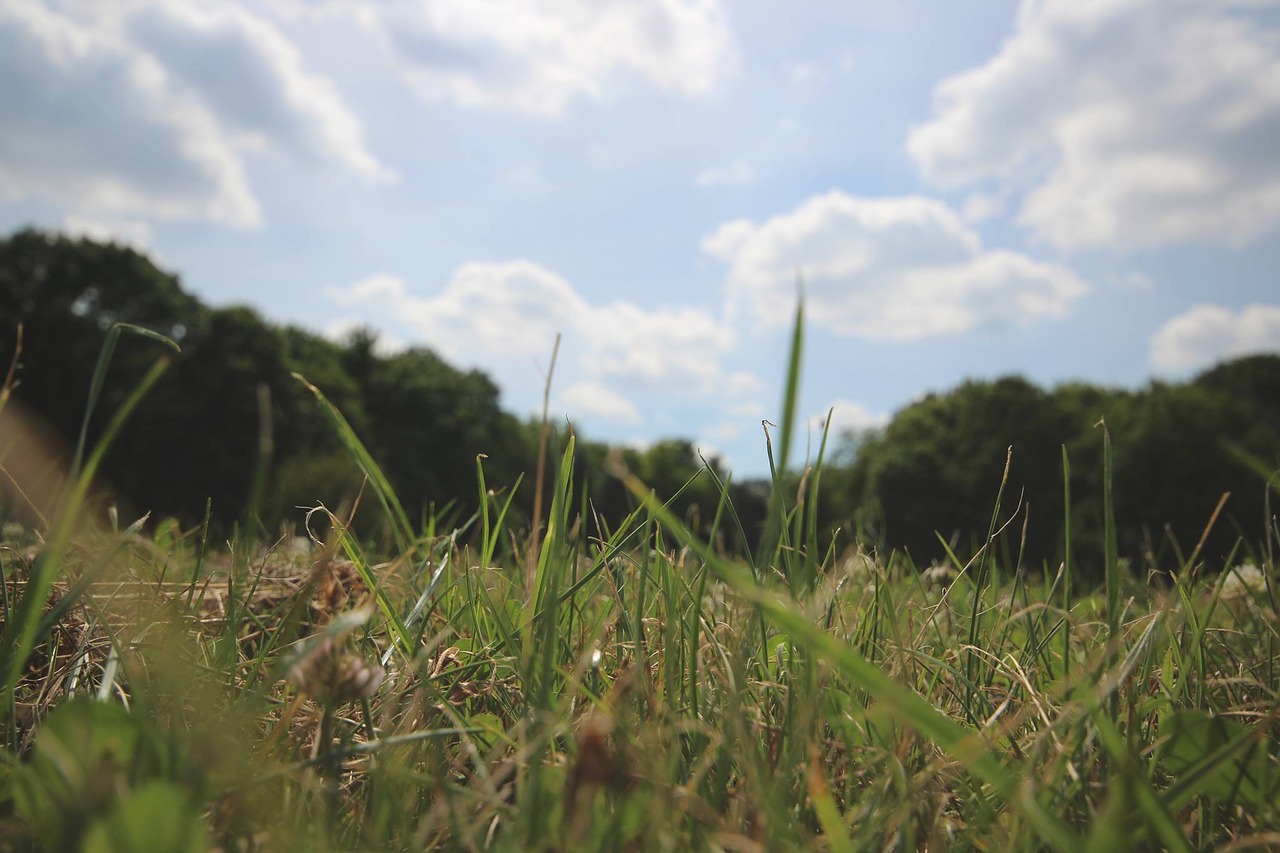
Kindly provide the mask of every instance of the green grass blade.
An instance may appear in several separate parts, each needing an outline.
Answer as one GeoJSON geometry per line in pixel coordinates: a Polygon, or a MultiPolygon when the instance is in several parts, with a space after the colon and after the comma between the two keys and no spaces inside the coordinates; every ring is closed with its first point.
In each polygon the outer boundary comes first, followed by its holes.
{"type": "Polygon", "coordinates": [[[354,565],[366,587],[373,592],[378,609],[386,620],[394,644],[408,658],[412,658],[414,648],[407,629],[389,598],[384,586],[374,574],[370,565],[359,544],[347,529],[339,527],[338,531],[341,548],[354,565]]]}
{"type": "MultiPolygon", "coordinates": [[[[1072,532],[1071,509],[1070,466],[1067,446],[1061,445],[1063,480],[1064,534],[1064,553],[1062,575],[1062,611],[1069,617],[1072,605],[1072,587],[1071,583],[1072,561],[1072,532]]],[[[1063,658],[1062,663],[1064,676],[1070,676],[1071,646],[1072,627],[1070,618],[1064,618],[1063,623],[1063,658]]]]}
{"type": "Polygon", "coordinates": [[[1073,850],[1079,846],[1075,834],[1062,821],[1042,808],[1035,796],[1019,795],[1018,777],[994,756],[981,734],[958,723],[936,709],[927,699],[885,674],[854,649],[823,630],[793,602],[760,583],[740,567],[719,558],[706,544],[693,537],[678,519],[653,497],[634,476],[624,475],[625,482],[635,496],[645,503],[667,529],[701,558],[716,578],[758,609],[766,620],[813,654],[886,707],[898,719],[941,748],[983,782],[1002,800],[1019,808],[1037,828],[1044,840],[1059,850],[1073,850]]]}
{"type": "Polygon", "coordinates": [[[980,645],[979,641],[983,611],[982,597],[986,588],[993,561],[994,541],[999,527],[999,518],[1004,493],[1007,486],[1012,457],[1012,447],[1008,447],[1006,454],[1006,460],[990,520],[985,543],[981,551],[973,583],[972,602],[970,617],[966,671],[970,680],[976,682],[982,680],[977,677],[976,668],[979,664],[979,659],[975,651],[980,645]]]}
{"type": "Polygon", "coordinates": [[[168,357],[163,357],[155,363],[114,414],[76,479],[52,534],[33,567],[25,589],[15,608],[0,645],[0,660],[4,661],[0,685],[0,713],[8,714],[12,692],[38,639],[37,630],[42,609],[51,591],[76,528],[95,476],[108,449],[138,405],[159,379],[170,364],[168,357]]]}
{"type": "Polygon", "coordinates": [[[159,333],[134,324],[117,322],[108,330],[99,353],[91,379],[89,391],[70,474],[72,479],[77,477],[82,463],[87,440],[89,424],[101,393],[115,348],[122,333],[126,332],[160,342],[180,353],[181,349],[175,341],[159,333]]]}
{"type": "Polygon", "coordinates": [[[353,457],[373,488],[391,528],[400,552],[407,553],[414,538],[413,530],[405,511],[386,476],[341,412],[327,398],[320,389],[309,382],[301,374],[293,373],[293,377],[310,390],[320,403],[322,411],[344,446],[353,457]]]}
{"type": "Polygon", "coordinates": [[[778,454],[775,458],[770,447],[772,486],[766,519],[761,541],[756,552],[760,564],[756,566],[757,577],[765,577],[771,568],[770,561],[776,561],[786,525],[786,474],[796,426],[803,344],[804,320],[804,300],[801,292],[798,297],[791,338],[786,383],[783,396],[778,454]]]}
{"type": "Polygon", "coordinates": [[[1104,420],[1099,420],[1103,433],[1103,492],[1106,604],[1108,639],[1114,641],[1119,634],[1120,598],[1121,587],[1116,525],[1113,494],[1113,478],[1114,466],[1112,445],[1109,431],[1104,420]]]}

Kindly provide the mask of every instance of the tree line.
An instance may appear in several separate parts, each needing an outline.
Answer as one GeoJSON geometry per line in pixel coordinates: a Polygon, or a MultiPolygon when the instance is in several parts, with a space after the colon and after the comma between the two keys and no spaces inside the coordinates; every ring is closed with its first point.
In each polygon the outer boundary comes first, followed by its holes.
{"type": "Polygon", "coordinates": [[[1010,524],[1000,542],[1005,564],[1055,568],[1065,556],[1069,537],[1078,571],[1095,577],[1101,574],[1104,549],[1104,433],[1111,447],[1112,493],[1119,551],[1138,570],[1177,571],[1195,549],[1212,564],[1256,558],[1275,521],[1266,497],[1268,475],[1280,468],[1280,355],[1255,355],[1220,364],[1183,383],[1153,382],[1139,390],[1104,388],[1077,382],[1045,390],[1016,375],[992,381],[969,381],[946,393],[929,395],[899,411],[883,430],[867,434],[834,470],[833,511],[867,538],[907,550],[917,563],[944,559],[948,548],[968,556],[984,541],[1003,480],[1001,525],[1010,524]]]}
{"type": "MultiPolygon", "coordinates": [[[[294,372],[303,375],[339,408],[386,473],[413,519],[469,519],[478,505],[477,456],[491,489],[516,488],[512,512],[526,522],[531,516],[540,425],[501,410],[498,387],[483,372],[457,370],[424,346],[385,354],[372,331],[359,329],[340,342],[294,326],[270,323],[248,306],[210,307],[182,289],[179,280],[130,247],[27,229],[0,241],[0,371],[11,363],[21,324],[24,339],[14,395],[66,438],[79,433],[94,366],[112,324],[129,322],[176,340],[182,350],[116,441],[105,463],[105,479],[133,510],[177,518],[184,526],[253,524],[269,535],[319,502],[336,509],[358,493],[362,476],[294,372]],[[262,447],[263,423],[270,424],[271,447],[262,447]]],[[[1138,565],[1168,570],[1195,548],[1223,493],[1231,493],[1199,553],[1213,562],[1247,555],[1267,534],[1264,472],[1280,468],[1280,355],[1259,355],[1223,363],[1184,383],[1153,383],[1136,391],[1073,383],[1045,390],[1019,377],[967,382],[946,393],[930,394],[899,411],[884,429],[839,437],[822,474],[819,526],[828,535],[906,555],[917,565],[972,552],[985,540],[1001,479],[1010,532],[999,540],[1005,561],[1036,569],[1056,566],[1064,557],[1067,525],[1081,572],[1101,567],[1104,422],[1115,457],[1112,488],[1121,552],[1138,565]]],[[[643,450],[614,447],[577,437],[577,494],[589,496],[591,536],[621,522],[636,504],[609,469],[620,460],[694,525],[709,530],[726,482],[736,523],[721,515],[723,542],[731,551],[752,545],[765,519],[770,483],[733,480],[716,459],[702,459],[687,439],[664,439],[643,450]]],[[[89,431],[90,442],[163,349],[146,338],[125,336],[117,345],[89,431]]],[[[568,435],[564,426],[553,430],[549,458],[554,465],[568,435]]],[[[17,497],[10,488],[0,514],[16,511],[17,497]]],[[[375,535],[376,513],[363,514],[367,534],[375,535]]]]}
{"type": "MultiPolygon", "coordinates": [[[[142,327],[171,338],[182,349],[111,447],[103,478],[133,512],[173,517],[186,526],[203,525],[207,515],[219,535],[238,523],[253,523],[269,534],[321,502],[336,511],[360,492],[363,475],[322,414],[314,395],[292,375],[303,375],[340,410],[385,472],[414,522],[437,516],[442,524],[466,521],[479,505],[477,458],[482,455],[487,485],[499,491],[519,485],[511,510],[517,522],[531,515],[540,424],[501,410],[498,387],[483,372],[457,370],[424,346],[384,354],[373,331],[360,328],[339,342],[299,327],[270,323],[248,306],[210,307],[183,289],[178,279],[130,247],[27,229],[0,241],[0,377],[12,360],[22,326],[21,357],[12,396],[37,413],[52,432],[72,441],[79,433],[95,365],[111,327],[120,322],[142,327]],[[264,400],[268,409],[271,444],[265,480],[255,481],[262,457],[264,400]]],[[[607,474],[610,453],[665,495],[674,495],[690,478],[696,481],[677,498],[677,508],[688,516],[696,506],[715,506],[716,486],[708,479],[695,477],[704,464],[692,443],[677,438],[660,441],[644,450],[613,448],[578,437],[576,447],[577,492],[591,495],[593,513],[614,524],[631,511],[632,501],[620,482],[607,474]]],[[[95,443],[111,414],[166,348],[144,337],[120,337],[89,427],[89,445],[95,443]]],[[[553,470],[567,441],[568,428],[551,430],[549,454],[553,470]]],[[[378,512],[364,511],[356,518],[365,533],[376,533],[378,512]]],[[[17,511],[18,496],[8,494],[9,512],[17,511]]]]}

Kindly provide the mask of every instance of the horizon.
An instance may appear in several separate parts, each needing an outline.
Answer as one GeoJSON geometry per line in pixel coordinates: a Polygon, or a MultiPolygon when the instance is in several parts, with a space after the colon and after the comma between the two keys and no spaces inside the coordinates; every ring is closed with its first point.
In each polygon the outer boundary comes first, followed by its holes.
{"type": "Polygon", "coordinates": [[[19,0],[0,8],[0,227],[8,234],[26,225],[133,245],[208,305],[249,304],[269,320],[339,337],[358,325],[374,328],[387,346],[428,346],[459,369],[480,368],[501,387],[503,407],[520,417],[537,416],[556,333],[563,333],[549,418],[572,420],[590,440],[637,446],[684,437],[748,478],[768,471],[759,421],[777,421],[797,278],[804,279],[807,324],[800,411],[817,420],[835,405],[834,429],[875,427],[924,394],[1015,373],[1047,389],[1071,380],[1135,390],[1153,379],[1180,381],[1232,357],[1280,350],[1280,148],[1280,7],[1232,2],[1129,0],[1085,8],[1061,0],[975,3],[962,9],[870,2],[852,10],[833,2],[782,12],[766,3],[572,3],[537,11],[515,2],[386,5],[353,0],[224,2],[19,0]]]}

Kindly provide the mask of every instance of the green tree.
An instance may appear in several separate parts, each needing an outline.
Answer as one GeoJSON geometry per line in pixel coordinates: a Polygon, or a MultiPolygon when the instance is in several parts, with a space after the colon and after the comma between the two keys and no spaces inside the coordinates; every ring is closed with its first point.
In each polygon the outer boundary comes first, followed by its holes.
{"type": "Polygon", "coordinates": [[[1209,522],[1214,508],[1223,494],[1231,495],[1202,552],[1208,560],[1220,565],[1241,538],[1247,547],[1263,535],[1263,482],[1232,457],[1225,444],[1238,444],[1261,456],[1274,458],[1280,444],[1277,432],[1256,419],[1257,408],[1249,399],[1227,395],[1198,382],[1180,385],[1153,383],[1112,423],[1115,449],[1115,503],[1122,549],[1151,568],[1178,569],[1176,542],[1184,555],[1189,554],[1209,522]]]}
{"type": "MultiPolygon", "coordinates": [[[[270,527],[283,517],[302,517],[292,506],[341,501],[359,482],[311,394],[290,375],[301,372],[338,406],[384,465],[408,507],[442,506],[458,499],[464,509],[476,505],[475,456],[488,454],[491,483],[513,483],[527,454],[516,420],[499,409],[497,387],[482,373],[457,371],[425,349],[385,357],[375,350],[376,337],[366,330],[341,346],[303,329],[277,327],[246,307],[210,309],[182,290],[178,281],[132,249],[25,230],[0,243],[0,358],[8,365],[20,322],[26,330],[18,396],[70,438],[79,430],[91,374],[107,329],[115,322],[134,323],[168,335],[181,343],[182,352],[142,405],[107,459],[105,478],[137,508],[198,523],[211,500],[215,522],[230,523],[243,517],[258,467],[262,401],[269,399],[275,465],[264,485],[270,498],[258,507],[260,520],[270,527]]],[[[126,337],[117,348],[99,408],[108,414],[157,356],[156,348],[126,337]]]]}
{"type": "MultiPolygon", "coordinates": [[[[1111,433],[1115,466],[1113,491],[1120,550],[1137,565],[1166,570],[1178,567],[1178,553],[1190,554],[1222,494],[1232,494],[1201,555],[1219,566],[1242,540],[1248,548],[1263,534],[1263,486],[1258,476],[1234,459],[1230,447],[1241,447],[1258,458],[1280,462],[1280,433],[1273,390],[1280,386],[1280,358],[1263,355],[1221,365],[1182,386],[1157,383],[1135,393],[1076,383],[1064,384],[1047,393],[1019,378],[967,383],[945,394],[932,394],[900,411],[883,431],[862,437],[858,447],[838,453],[836,467],[823,481],[838,490],[833,506],[867,539],[884,547],[906,549],[918,564],[942,556],[938,535],[955,542],[963,554],[971,554],[985,536],[1007,446],[1014,448],[1003,512],[1006,518],[1019,497],[1028,513],[1023,565],[1057,567],[1064,543],[1061,453],[1065,446],[1070,460],[1071,532],[1076,572],[1084,577],[1101,576],[1103,561],[1102,421],[1111,433]]],[[[1008,563],[1023,546],[1021,520],[1005,538],[1002,556],[1008,563]]]]}
{"type": "Polygon", "coordinates": [[[992,382],[968,382],[946,395],[932,394],[900,411],[881,434],[866,438],[849,477],[849,485],[862,490],[856,501],[876,519],[882,546],[905,549],[919,565],[945,556],[939,536],[970,554],[987,530],[1010,446],[1012,455],[1002,513],[1006,518],[1019,503],[1029,515],[1025,556],[1038,562],[1053,553],[1062,519],[1060,445],[1071,436],[1074,425],[1050,395],[1020,377],[1008,377],[992,382]]]}
{"type": "MultiPolygon", "coordinates": [[[[23,353],[15,396],[38,410],[65,438],[75,439],[85,410],[91,374],[108,329],[116,322],[132,323],[157,331],[185,345],[189,330],[200,323],[205,311],[199,302],[181,290],[177,278],[158,269],[150,260],[128,247],[69,238],[29,229],[0,241],[0,361],[6,370],[12,360],[19,324],[24,328],[23,353]]],[[[117,349],[90,436],[104,422],[102,412],[110,413],[159,353],[154,344],[126,338],[117,349]]]]}
{"type": "Polygon", "coordinates": [[[484,374],[477,371],[459,372],[428,349],[415,348],[373,361],[361,385],[364,409],[370,422],[365,440],[384,467],[412,519],[424,518],[429,509],[455,504],[464,518],[476,507],[476,456],[486,454],[486,480],[496,486],[514,483],[525,448],[518,422],[499,407],[499,388],[484,374]]]}
{"type": "MultiPolygon", "coordinates": [[[[1220,364],[1198,375],[1193,381],[1194,385],[1220,394],[1243,407],[1237,410],[1248,441],[1262,445],[1266,444],[1271,434],[1280,433],[1280,354],[1262,354],[1240,358],[1220,364]]],[[[1269,461],[1280,466],[1280,459],[1273,458],[1269,461]]]]}

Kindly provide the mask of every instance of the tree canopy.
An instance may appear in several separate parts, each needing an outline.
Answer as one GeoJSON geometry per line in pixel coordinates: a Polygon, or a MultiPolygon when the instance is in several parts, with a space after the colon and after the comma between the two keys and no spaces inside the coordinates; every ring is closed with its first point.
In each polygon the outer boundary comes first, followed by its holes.
{"type": "Polygon", "coordinates": [[[1231,494],[1202,548],[1202,555],[1221,564],[1239,543],[1251,549],[1265,536],[1264,481],[1238,458],[1240,449],[1272,468],[1280,467],[1280,356],[1256,356],[1220,365],[1183,384],[1153,383],[1138,391],[1099,388],[1081,383],[1064,384],[1047,392],[1019,377],[967,382],[946,394],[931,394],[899,411],[885,429],[862,437],[835,497],[832,524],[844,521],[884,548],[906,550],[918,565],[946,557],[946,542],[971,555],[985,537],[1009,453],[1009,467],[1001,522],[1018,506],[1025,515],[1014,522],[1013,550],[1022,552],[1024,566],[1056,565],[1063,557],[1065,540],[1064,450],[1070,476],[1071,538],[1078,565],[1086,574],[1100,571],[1102,558],[1103,426],[1110,432],[1114,462],[1113,494],[1121,552],[1137,565],[1160,570],[1174,569],[1196,545],[1222,495],[1231,494]]]}

